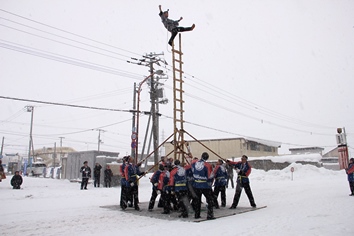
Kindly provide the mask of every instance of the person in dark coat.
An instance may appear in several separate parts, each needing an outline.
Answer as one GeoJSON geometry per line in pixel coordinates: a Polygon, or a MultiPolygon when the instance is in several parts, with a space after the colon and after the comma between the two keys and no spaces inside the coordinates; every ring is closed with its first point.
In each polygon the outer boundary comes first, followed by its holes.
{"type": "Polygon", "coordinates": [[[110,170],[110,166],[107,165],[106,169],[104,171],[104,180],[106,189],[108,186],[110,189],[111,185],[111,179],[113,175],[113,173],[111,169],[110,170]]]}
{"type": "Polygon", "coordinates": [[[227,164],[233,166],[238,174],[237,180],[236,189],[232,205],[231,205],[230,209],[234,209],[237,207],[241,194],[243,188],[244,188],[247,196],[252,207],[256,207],[255,201],[250,187],[250,182],[248,176],[250,175],[251,171],[251,165],[247,162],[248,158],[245,154],[241,157],[241,161],[237,162],[227,161],[227,164]]]}
{"type": "Polygon", "coordinates": [[[6,177],[3,166],[2,165],[2,161],[0,158],[0,182],[2,182],[2,179],[6,179],[6,177]]]}
{"type": "Polygon", "coordinates": [[[15,171],[15,175],[13,176],[11,180],[11,184],[13,187],[13,189],[20,189],[20,187],[23,181],[22,177],[19,173],[19,171],[15,171]]]}
{"type": "Polygon", "coordinates": [[[94,169],[94,187],[100,187],[100,179],[102,166],[98,163],[96,163],[94,169]]]}
{"type": "Polygon", "coordinates": [[[351,193],[350,196],[354,196],[354,158],[350,158],[349,164],[347,169],[346,167],[346,171],[348,178],[349,184],[351,193]]]}
{"type": "Polygon", "coordinates": [[[169,13],[168,12],[169,10],[163,12],[161,6],[162,5],[159,5],[159,9],[160,11],[159,15],[161,18],[163,24],[168,31],[171,32],[171,37],[169,40],[168,44],[171,46],[173,45],[173,41],[176,36],[179,33],[177,32],[191,31],[195,28],[195,24],[194,24],[190,27],[181,27],[179,26],[179,22],[184,18],[182,17],[181,16],[179,20],[172,20],[168,18],[169,13]]]}
{"type": "Polygon", "coordinates": [[[88,165],[88,162],[86,161],[85,160],[84,164],[85,165],[80,168],[80,173],[82,173],[81,190],[85,189],[86,190],[87,190],[87,186],[89,178],[91,178],[91,169],[88,165]]]}
{"type": "Polygon", "coordinates": [[[229,183],[229,182],[231,183],[231,187],[234,188],[234,183],[233,179],[234,175],[233,170],[235,169],[230,165],[226,165],[227,173],[227,182],[226,186],[228,189],[229,183]]]}

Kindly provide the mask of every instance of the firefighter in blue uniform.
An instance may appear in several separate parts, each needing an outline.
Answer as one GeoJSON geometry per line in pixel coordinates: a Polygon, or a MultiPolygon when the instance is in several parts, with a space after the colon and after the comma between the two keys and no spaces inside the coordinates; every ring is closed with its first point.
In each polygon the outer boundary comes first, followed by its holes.
{"type": "Polygon", "coordinates": [[[213,199],[212,184],[213,180],[212,171],[212,166],[206,162],[209,158],[209,154],[207,152],[203,152],[200,160],[192,164],[192,169],[194,181],[193,183],[193,187],[196,197],[193,201],[194,208],[195,212],[195,219],[200,218],[201,200],[202,195],[204,195],[206,199],[208,205],[207,218],[209,220],[215,219],[213,212],[213,199]]]}

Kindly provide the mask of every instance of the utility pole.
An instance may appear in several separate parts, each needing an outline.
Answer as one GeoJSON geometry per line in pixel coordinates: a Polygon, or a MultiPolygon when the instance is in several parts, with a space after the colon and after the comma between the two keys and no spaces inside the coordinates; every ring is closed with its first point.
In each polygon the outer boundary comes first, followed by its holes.
{"type": "Polygon", "coordinates": [[[134,158],[136,158],[135,147],[133,145],[134,141],[135,143],[135,138],[136,138],[133,134],[135,134],[136,130],[136,125],[135,123],[136,115],[140,115],[138,114],[136,114],[136,94],[137,92],[136,87],[136,83],[134,83],[133,94],[133,109],[132,124],[132,139],[131,152],[131,156],[134,158]]]}
{"type": "Polygon", "coordinates": [[[3,154],[4,140],[4,136],[2,139],[1,151],[0,154],[0,160],[3,156],[2,157],[3,154]]]}
{"type": "Polygon", "coordinates": [[[103,143],[101,139],[101,131],[104,132],[106,131],[99,129],[98,128],[99,133],[98,138],[98,153],[100,150],[100,144],[103,143]]]}
{"type": "MultiPolygon", "coordinates": [[[[153,139],[153,147],[155,151],[158,147],[159,137],[159,132],[158,109],[158,104],[157,87],[159,83],[155,82],[154,69],[154,64],[160,65],[160,63],[167,64],[167,62],[158,57],[164,55],[162,51],[162,53],[152,53],[146,54],[142,59],[130,58],[136,61],[129,61],[127,62],[139,65],[148,66],[149,70],[151,76],[149,80],[150,92],[150,97],[151,107],[150,111],[152,118],[152,126],[151,131],[153,139]]],[[[154,154],[154,159],[155,165],[159,160],[159,153],[157,150],[154,154]]],[[[132,138],[134,134],[134,123],[133,125],[133,133],[132,138]]],[[[140,114],[134,114],[138,116],[140,114]]],[[[133,147],[134,140],[132,144],[133,147]]],[[[144,153],[141,154],[144,155],[144,153]]],[[[143,156],[140,157],[143,158],[143,156]]],[[[133,155],[133,150],[132,153],[133,155]]]]}
{"type": "Polygon", "coordinates": [[[26,106],[27,110],[27,112],[31,112],[31,117],[30,134],[29,143],[28,154],[28,158],[30,166],[30,172],[32,172],[32,164],[31,149],[32,147],[32,155],[34,155],[33,142],[32,135],[33,123],[33,119],[34,107],[32,106],[26,106]]]}
{"type": "Polygon", "coordinates": [[[53,161],[53,167],[52,178],[55,178],[55,172],[54,174],[55,170],[55,166],[56,152],[56,143],[55,141],[54,146],[53,161]]]}
{"type": "Polygon", "coordinates": [[[60,165],[62,165],[63,152],[62,151],[62,140],[66,137],[59,137],[60,139],[60,165]]]}

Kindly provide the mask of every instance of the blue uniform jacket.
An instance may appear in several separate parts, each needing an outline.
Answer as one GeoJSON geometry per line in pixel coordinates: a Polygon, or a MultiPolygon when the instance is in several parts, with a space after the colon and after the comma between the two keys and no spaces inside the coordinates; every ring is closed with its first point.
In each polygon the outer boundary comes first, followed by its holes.
{"type": "Polygon", "coordinates": [[[214,176],[215,180],[214,185],[217,186],[226,186],[227,184],[227,172],[226,168],[222,165],[217,165],[214,170],[214,176]]]}
{"type": "Polygon", "coordinates": [[[179,167],[173,169],[170,174],[169,186],[173,186],[175,192],[184,191],[182,190],[187,190],[187,188],[186,181],[187,183],[186,176],[186,172],[184,168],[180,166],[177,166],[179,167]]]}
{"type": "Polygon", "coordinates": [[[212,187],[213,178],[212,173],[212,168],[210,164],[206,162],[204,162],[206,161],[202,159],[192,164],[192,168],[193,176],[194,180],[193,185],[194,188],[205,189],[213,188],[212,187]]]}
{"type": "Polygon", "coordinates": [[[241,171],[238,174],[238,178],[241,182],[242,183],[248,183],[250,182],[248,176],[250,175],[251,171],[251,166],[247,161],[244,165],[242,162],[242,161],[237,162],[233,162],[231,161],[227,163],[235,168],[239,169],[241,171]]]}

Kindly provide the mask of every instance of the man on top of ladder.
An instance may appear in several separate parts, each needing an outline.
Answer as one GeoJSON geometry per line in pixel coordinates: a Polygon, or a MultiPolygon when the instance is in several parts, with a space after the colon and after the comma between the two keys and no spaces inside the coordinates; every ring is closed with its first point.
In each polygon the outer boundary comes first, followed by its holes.
{"type": "Polygon", "coordinates": [[[179,20],[172,20],[168,18],[169,12],[168,14],[169,8],[168,10],[163,12],[161,6],[162,5],[159,5],[159,9],[160,11],[159,15],[161,18],[162,22],[167,30],[172,34],[170,39],[168,43],[171,47],[173,45],[173,41],[176,36],[179,33],[177,32],[191,31],[195,28],[195,24],[194,24],[190,27],[180,27],[178,26],[180,21],[184,18],[182,17],[181,16],[179,20]]]}

